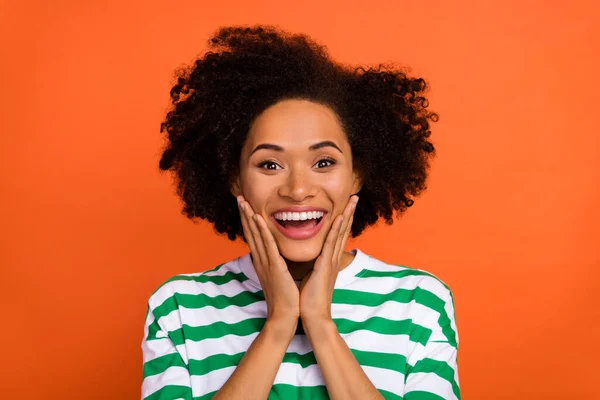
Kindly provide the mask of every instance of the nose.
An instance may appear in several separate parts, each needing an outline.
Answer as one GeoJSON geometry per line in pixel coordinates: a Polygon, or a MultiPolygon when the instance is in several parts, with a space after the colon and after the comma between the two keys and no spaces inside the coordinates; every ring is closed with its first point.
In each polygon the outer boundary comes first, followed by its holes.
{"type": "Polygon", "coordinates": [[[314,195],[313,191],[315,186],[311,176],[310,171],[305,171],[299,168],[293,168],[286,178],[284,183],[280,186],[279,195],[283,197],[289,197],[298,202],[302,202],[307,196],[314,195]]]}

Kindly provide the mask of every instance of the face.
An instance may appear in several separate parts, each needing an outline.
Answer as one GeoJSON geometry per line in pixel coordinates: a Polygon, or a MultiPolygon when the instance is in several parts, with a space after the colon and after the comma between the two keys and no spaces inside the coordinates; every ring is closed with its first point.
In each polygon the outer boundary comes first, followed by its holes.
{"type": "Polygon", "coordinates": [[[240,160],[240,173],[233,185],[231,193],[235,196],[241,194],[250,204],[254,212],[261,214],[276,242],[280,253],[286,259],[298,262],[314,260],[319,256],[327,235],[336,216],[342,213],[352,195],[359,191],[362,184],[353,170],[351,148],[333,110],[323,105],[305,100],[283,100],[267,109],[255,119],[242,150],[240,160]],[[318,231],[308,238],[288,237],[278,228],[274,213],[289,207],[305,207],[322,210],[325,214],[317,227],[318,231]],[[333,144],[311,149],[314,145],[327,141],[333,144]]]}

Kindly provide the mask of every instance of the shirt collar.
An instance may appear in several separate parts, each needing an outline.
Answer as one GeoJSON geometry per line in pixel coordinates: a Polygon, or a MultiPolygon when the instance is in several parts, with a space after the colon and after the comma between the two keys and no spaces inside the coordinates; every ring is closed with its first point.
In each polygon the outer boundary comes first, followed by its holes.
{"type": "MultiPolygon", "coordinates": [[[[363,252],[358,247],[348,251],[355,256],[351,263],[339,272],[335,284],[335,288],[339,288],[344,287],[354,280],[359,273],[367,266],[370,256],[363,252]]],[[[251,260],[251,253],[249,252],[235,260],[239,270],[248,278],[251,284],[260,289],[261,285],[251,260]]],[[[295,281],[298,287],[301,281],[295,281]]]]}

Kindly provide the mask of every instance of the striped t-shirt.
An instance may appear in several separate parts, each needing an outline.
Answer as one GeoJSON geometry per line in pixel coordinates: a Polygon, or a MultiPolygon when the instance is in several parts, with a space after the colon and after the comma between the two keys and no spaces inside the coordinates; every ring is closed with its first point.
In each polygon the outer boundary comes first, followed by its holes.
{"type": "MultiPolygon", "coordinates": [[[[382,262],[357,249],[353,249],[354,260],[338,273],[332,300],[332,316],[339,333],[372,383],[386,399],[422,400],[460,400],[457,363],[458,339],[453,297],[448,286],[432,274],[422,270],[382,262]]],[[[266,302],[249,253],[204,272],[174,276],[159,286],[149,298],[142,345],[143,359],[142,400],[209,399],[224,385],[264,325],[267,314],[266,302]]],[[[267,399],[304,400],[329,399],[324,379],[309,342],[299,322],[299,328],[288,347],[267,399]]]]}

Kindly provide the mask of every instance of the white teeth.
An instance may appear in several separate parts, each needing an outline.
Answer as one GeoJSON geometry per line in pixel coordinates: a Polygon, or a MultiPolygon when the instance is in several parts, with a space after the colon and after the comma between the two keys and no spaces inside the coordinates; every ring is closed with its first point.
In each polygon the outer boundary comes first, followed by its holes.
{"type": "Polygon", "coordinates": [[[299,220],[316,219],[320,218],[324,216],[324,212],[318,211],[311,211],[307,212],[279,212],[274,214],[274,217],[279,220],[285,220],[283,221],[291,220],[295,220],[295,221],[299,220]]]}

